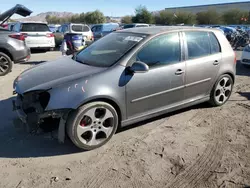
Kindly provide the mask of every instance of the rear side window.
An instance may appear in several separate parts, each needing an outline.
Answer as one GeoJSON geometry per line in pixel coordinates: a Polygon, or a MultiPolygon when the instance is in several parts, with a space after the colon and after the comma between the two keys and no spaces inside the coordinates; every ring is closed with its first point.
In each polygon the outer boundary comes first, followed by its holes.
{"type": "Polygon", "coordinates": [[[188,59],[193,59],[210,55],[210,40],[209,36],[207,32],[185,32],[187,42],[188,54],[188,59]]]}
{"type": "Polygon", "coordinates": [[[88,26],[84,25],[83,28],[83,30],[81,31],[86,32],[90,31],[90,28],[88,26]]]}
{"type": "Polygon", "coordinates": [[[72,30],[76,32],[82,32],[82,25],[72,25],[72,30]]]}
{"type": "Polygon", "coordinates": [[[50,31],[49,27],[45,24],[35,23],[23,23],[22,26],[21,31],[26,32],[50,32],[50,31]]]}
{"type": "Polygon", "coordinates": [[[89,31],[89,27],[85,25],[72,25],[72,30],[76,32],[88,32],[89,31]]]}
{"type": "Polygon", "coordinates": [[[219,52],[221,52],[221,48],[219,43],[218,40],[214,34],[215,33],[210,32],[212,33],[209,33],[211,46],[211,54],[221,53],[219,52]]]}

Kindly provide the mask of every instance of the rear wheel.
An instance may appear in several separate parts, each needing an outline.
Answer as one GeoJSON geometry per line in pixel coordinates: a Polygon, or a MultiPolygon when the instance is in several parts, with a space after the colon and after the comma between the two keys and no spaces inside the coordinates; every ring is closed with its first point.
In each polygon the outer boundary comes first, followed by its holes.
{"type": "Polygon", "coordinates": [[[100,147],[109,141],[116,131],[118,126],[118,116],[116,111],[110,104],[103,102],[92,102],[81,107],[70,115],[67,124],[67,131],[68,135],[74,144],[78,147],[85,150],[91,150],[100,147]]]}
{"type": "Polygon", "coordinates": [[[227,101],[230,97],[232,92],[233,86],[233,81],[230,75],[225,74],[220,76],[213,88],[210,95],[210,102],[212,106],[220,106],[226,103],[227,101]]]}
{"type": "Polygon", "coordinates": [[[3,76],[9,73],[10,71],[11,73],[12,67],[12,62],[9,56],[4,53],[0,52],[0,76],[3,76]]]}

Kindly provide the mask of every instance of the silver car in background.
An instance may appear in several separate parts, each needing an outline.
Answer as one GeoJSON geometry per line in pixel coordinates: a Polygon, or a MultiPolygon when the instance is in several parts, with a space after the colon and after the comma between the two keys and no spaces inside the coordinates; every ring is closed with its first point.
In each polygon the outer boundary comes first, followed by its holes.
{"type": "Polygon", "coordinates": [[[72,58],[62,58],[52,62],[41,64],[22,73],[14,82],[14,87],[17,97],[13,104],[23,122],[33,125],[44,125],[53,119],[57,119],[59,124],[59,140],[63,142],[66,131],[72,141],[77,147],[87,150],[94,149],[103,145],[113,136],[118,127],[131,124],[166,113],[200,103],[209,101],[212,106],[220,106],[226,103],[232,92],[235,79],[236,61],[235,54],[223,33],[216,29],[210,29],[190,27],[159,27],[135,28],[113,32],[100,39],[80,52],[72,58]],[[44,74],[38,74],[42,70],[44,74]]]}

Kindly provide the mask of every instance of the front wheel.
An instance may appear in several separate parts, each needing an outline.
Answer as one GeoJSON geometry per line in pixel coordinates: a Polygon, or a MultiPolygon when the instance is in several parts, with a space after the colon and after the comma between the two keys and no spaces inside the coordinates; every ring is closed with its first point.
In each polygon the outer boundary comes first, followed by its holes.
{"type": "Polygon", "coordinates": [[[92,150],[96,148],[100,147],[105,144],[109,141],[116,131],[118,126],[118,116],[116,111],[113,106],[107,103],[103,102],[92,102],[84,105],[70,115],[66,125],[68,135],[74,144],[78,147],[85,150],[92,150]]]}
{"type": "Polygon", "coordinates": [[[210,95],[210,101],[209,101],[212,106],[220,106],[226,103],[227,101],[230,97],[232,92],[233,86],[233,81],[230,75],[225,74],[220,76],[213,88],[210,95]]]}
{"type": "Polygon", "coordinates": [[[0,52],[0,76],[3,76],[9,73],[10,71],[11,73],[12,67],[12,61],[9,56],[4,53],[0,52]]]}

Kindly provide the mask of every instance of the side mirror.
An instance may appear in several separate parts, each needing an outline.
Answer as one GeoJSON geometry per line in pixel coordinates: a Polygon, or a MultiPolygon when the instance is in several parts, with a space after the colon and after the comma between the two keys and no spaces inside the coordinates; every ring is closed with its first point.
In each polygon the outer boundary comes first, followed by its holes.
{"type": "Polygon", "coordinates": [[[143,62],[139,61],[137,61],[133,63],[131,67],[129,67],[129,70],[134,73],[144,73],[149,71],[149,69],[148,65],[143,62]]]}

